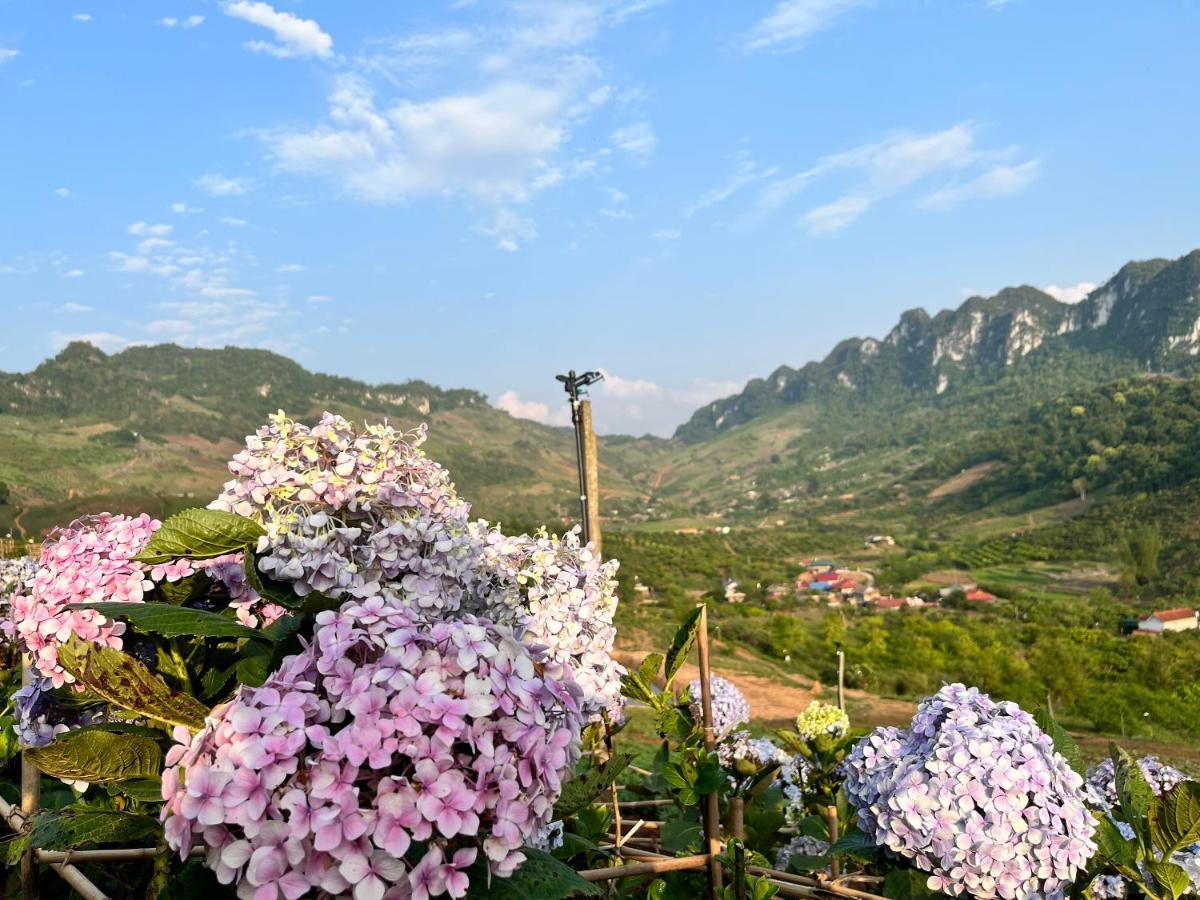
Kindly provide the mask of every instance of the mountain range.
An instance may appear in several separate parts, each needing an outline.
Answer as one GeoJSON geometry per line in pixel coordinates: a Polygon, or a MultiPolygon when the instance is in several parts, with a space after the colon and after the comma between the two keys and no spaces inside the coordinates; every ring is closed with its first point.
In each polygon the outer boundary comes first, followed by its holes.
{"type": "MultiPolygon", "coordinates": [[[[785,366],[696,411],[671,440],[606,435],[600,442],[603,513],[608,521],[631,526],[691,528],[716,522],[760,525],[856,511],[863,517],[934,487],[919,480],[954,463],[958,447],[971,443],[974,462],[988,459],[987,435],[1021,421],[1040,405],[1071,391],[1127,379],[1200,372],[1200,250],[1178,259],[1131,262],[1079,304],[1062,303],[1035,287],[1014,287],[933,315],[910,309],[885,337],[841,341],[825,359],[795,368],[785,366]]],[[[430,423],[429,452],[448,466],[461,490],[487,517],[556,523],[571,521],[576,509],[574,443],[569,430],[513,418],[472,389],[445,389],[417,380],[377,385],[308,371],[290,359],[263,350],[137,346],[109,356],[87,343],[73,343],[29,373],[0,374],[0,478],[7,487],[0,525],[31,536],[87,510],[144,508],[159,514],[206,499],[220,487],[225,463],[246,436],[278,408],[307,420],[328,409],[358,421],[386,419],[404,427],[430,423]]]]}

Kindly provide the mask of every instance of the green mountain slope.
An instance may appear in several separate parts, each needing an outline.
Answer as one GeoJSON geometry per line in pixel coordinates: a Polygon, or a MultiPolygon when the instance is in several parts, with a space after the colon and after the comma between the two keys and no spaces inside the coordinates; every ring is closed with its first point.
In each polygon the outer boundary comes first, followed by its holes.
{"type": "MultiPolygon", "coordinates": [[[[483,394],[468,390],[444,390],[420,381],[378,385],[309,372],[289,359],[266,351],[232,348],[209,350],[165,345],[132,348],[110,356],[89,345],[75,342],[28,374],[0,375],[0,480],[7,485],[7,500],[0,508],[0,527],[33,536],[84,511],[145,509],[159,514],[212,497],[225,479],[225,464],[244,438],[279,408],[310,422],[327,408],[355,421],[389,421],[406,428],[429,422],[428,452],[448,466],[461,491],[476,502],[477,513],[494,518],[560,522],[574,515],[576,507],[574,442],[570,432],[514,418],[488,404],[483,394]]],[[[653,439],[603,438],[602,479],[610,506],[643,494],[636,481],[667,442],[653,439]]]]}

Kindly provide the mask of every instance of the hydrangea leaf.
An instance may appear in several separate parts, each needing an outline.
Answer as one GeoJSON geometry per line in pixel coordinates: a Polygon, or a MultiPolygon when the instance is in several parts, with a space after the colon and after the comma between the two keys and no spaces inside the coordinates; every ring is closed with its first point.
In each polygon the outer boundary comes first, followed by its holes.
{"type": "Polygon", "coordinates": [[[1183,847],[1200,842],[1200,783],[1185,780],[1153,800],[1149,815],[1150,833],[1155,847],[1167,855],[1183,847]]]}
{"type": "Polygon", "coordinates": [[[573,816],[583,808],[593,803],[603,791],[612,785],[633,759],[632,753],[617,753],[600,765],[590,767],[565,784],[559,799],[555,806],[555,819],[565,819],[573,816]]]}
{"type": "Polygon", "coordinates": [[[1155,884],[1163,891],[1165,895],[1173,900],[1188,892],[1190,888],[1190,881],[1187,871],[1179,865],[1170,862],[1147,860],[1146,866],[1150,873],[1155,884]]]}
{"type": "Polygon", "coordinates": [[[1136,828],[1147,816],[1155,796],[1140,767],[1133,757],[1117,745],[1111,744],[1111,751],[1114,764],[1114,778],[1116,792],[1123,820],[1136,828]]]}
{"type": "Polygon", "coordinates": [[[1108,815],[1095,815],[1097,826],[1094,838],[1097,845],[1097,851],[1093,861],[1103,866],[1109,864],[1122,867],[1136,867],[1138,857],[1137,846],[1123,836],[1117,826],[1108,815]]]}
{"type": "Polygon", "coordinates": [[[162,753],[156,741],[142,735],[117,733],[93,729],[81,729],[65,735],[47,746],[26,751],[26,758],[46,774],[69,781],[85,781],[93,783],[107,783],[129,779],[157,777],[161,769],[162,753]]]}
{"type": "Polygon", "coordinates": [[[879,848],[874,839],[857,828],[852,828],[831,845],[830,855],[835,856],[847,855],[869,860],[875,858],[879,852],[879,848]]]}
{"type": "Polygon", "coordinates": [[[263,527],[252,520],[229,512],[205,509],[188,509],[168,518],[153,535],[147,545],[134,559],[144,564],[155,565],[181,558],[196,559],[213,558],[244,550],[256,544],[259,537],[265,534],[263,527]]]}
{"type": "Polygon", "coordinates": [[[667,654],[665,662],[665,682],[664,689],[669,691],[672,684],[685,662],[687,657],[697,638],[699,619],[704,607],[698,606],[687,615],[674,637],[672,645],[667,654]]]}
{"type": "Polygon", "coordinates": [[[87,642],[74,636],[59,648],[59,662],[80,684],[125,710],[172,725],[183,725],[193,730],[201,729],[209,710],[194,697],[172,689],[162,678],[152,672],[134,658],[119,651],[87,642]]]}
{"type": "Polygon", "coordinates": [[[8,846],[8,865],[16,865],[26,850],[32,847],[40,849],[65,850],[91,845],[110,844],[126,844],[148,838],[160,832],[160,826],[156,819],[149,816],[113,810],[94,809],[81,806],[73,806],[55,810],[42,811],[34,817],[30,830],[8,846]]]}
{"type": "Polygon", "coordinates": [[[931,890],[927,885],[928,877],[926,873],[910,869],[891,869],[885,878],[883,886],[883,896],[895,900],[927,900],[947,896],[941,893],[931,890]]]}
{"type": "MultiPolygon", "coordinates": [[[[297,608],[304,602],[306,606],[311,602],[315,603],[322,595],[309,594],[308,600],[298,595],[290,584],[274,580],[264,576],[258,567],[258,554],[251,549],[247,549],[244,556],[243,567],[247,583],[259,596],[289,608],[297,608]]],[[[335,602],[331,608],[336,608],[340,603],[335,602]]]]}
{"type": "Polygon", "coordinates": [[[89,604],[74,604],[72,608],[95,610],[107,618],[124,620],[140,631],[170,637],[186,636],[209,637],[227,637],[259,640],[264,636],[261,632],[241,624],[226,616],[211,612],[159,603],[136,604],[117,602],[104,602],[89,604]]]}
{"type": "Polygon", "coordinates": [[[594,884],[584,880],[574,869],[545,852],[524,847],[525,861],[510,878],[490,878],[490,885],[486,876],[472,878],[467,898],[490,898],[494,900],[563,900],[578,896],[598,896],[602,890],[594,884]]]}
{"type": "Polygon", "coordinates": [[[638,672],[638,677],[644,685],[649,686],[653,684],[663,663],[663,655],[659,653],[650,653],[643,661],[639,667],[638,672]]]}
{"type": "Polygon", "coordinates": [[[1082,777],[1086,777],[1086,766],[1083,760],[1082,754],[1074,738],[1053,718],[1048,709],[1042,708],[1035,713],[1034,718],[1038,725],[1051,739],[1057,752],[1065,759],[1072,769],[1082,777]]]}
{"type": "Polygon", "coordinates": [[[162,782],[160,777],[148,777],[114,782],[105,786],[110,794],[123,794],[131,799],[146,802],[162,802],[162,782]]]}

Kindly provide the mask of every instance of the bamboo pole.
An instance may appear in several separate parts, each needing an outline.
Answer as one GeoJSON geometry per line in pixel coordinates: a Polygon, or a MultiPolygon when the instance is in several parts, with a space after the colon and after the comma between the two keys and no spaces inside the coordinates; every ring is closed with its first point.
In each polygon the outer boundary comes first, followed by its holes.
{"type": "MultiPolygon", "coordinates": [[[[52,869],[85,900],[110,900],[106,894],[98,888],[75,866],[65,862],[50,863],[52,869]]],[[[22,833],[26,826],[26,817],[19,809],[0,797],[0,815],[14,832],[22,833]]],[[[36,875],[36,864],[32,850],[22,858],[22,887],[24,891],[25,859],[29,859],[36,875]]],[[[35,881],[33,885],[34,892],[31,896],[36,900],[39,895],[35,881]]]]}
{"type": "MultiPolygon", "coordinates": [[[[53,865],[68,862],[113,862],[150,859],[163,854],[158,848],[149,847],[147,848],[117,848],[90,850],[71,850],[67,851],[45,850],[36,850],[37,862],[53,865]]],[[[205,848],[197,847],[191,850],[189,855],[194,857],[205,856],[205,848]]]]}
{"type": "MultiPolygon", "coordinates": [[[[697,644],[702,705],[704,738],[706,750],[712,751],[716,744],[713,723],[707,613],[707,605],[701,605],[698,625],[697,644]]],[[[717,857],[720,851],[720,826],[718,797],[715,792],[705,796],[704,817],[704,830],[709,858],[709,879],[710,897],[714,898],[722,886],[722,873],[717,857]]]]}
{"type": "Polygon", "coordinates": [[[743,798],[739,796],[734,796],[730,801],[729,807],[728,826],[731,837],[740,841],[745,839],[744,818],[744,811],[745,803],[743,798]]]}
{"type": "MultiPolygon", "coordinates": [[[[840,835],[840,829],[838,813],[836,805],[829,805],[825,811],[825,816],[830,837],[830,845],[836,843],[840,835]]],[[[830,874],[835,879],[840,877],[840,864],[836,856],[831,856],[830,867],[830,874]]]]}
{"type": "MultiPolygon", "coordinates": [[[[21,788],[20,807],[23,818],[26,821],[35,815],[40,805],[40,773],[22,749],[20,757],[21,788]]],[[[21,900],[37,900],[40,894],[37,883],[38,871],[34,853],[31,848],[22,857],[20,865],[21,900]]],[[[22,660],[22,686],[27,687],[32,685],[35,677],[29,655],[25,654],[22,660]]]]}
{"type": "Polygon", "coordinates": [[[589,870],[579,872],[580,877],[589,882],[605,881],[650,874],[655,874],[675,871],[700,869],[709,866],[711,859],[708,853],[684,857],[669,857],[653,858],[642,862],[589,870]]]}
{"type": "Polygon", "coordinates": [[[845,690],[844,686],[845,678],[845,653],[839,644],[837,651],[837,700],[839,708],[842,712],[845,712],[845,690]]]}
{"type": "Polygon", "coordinates": [[[579,402],[579,426],[584,466],[585,489],[583,493],[586,498],[586,519],[585,532],[597,555],[601,553],[602,539],[600,521],[600,495],[598,485],[598,454],[590,400],[585,398],[579,402]]]}

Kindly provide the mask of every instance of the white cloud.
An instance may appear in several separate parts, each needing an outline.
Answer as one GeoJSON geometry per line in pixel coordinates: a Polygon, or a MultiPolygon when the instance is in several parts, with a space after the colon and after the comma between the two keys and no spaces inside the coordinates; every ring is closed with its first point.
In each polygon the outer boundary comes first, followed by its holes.
{"type": "Polygon", "coordinates": [[[610,208],[606,207],[599,210],[599,214],[606,218],[614,220],[629,220],[634,217],[628,210],[621,208],[610,208]]]}
{"type": "Polygon", "coordinates": [[[87,13],[75,13],[72,17],[74,21],[81,23],[87,23],[92,21],[93,19],[92,15],[87,13]]]}
{"type": "Polygon", "coordinates": [[[848,195],[825,205],[810,210],[803,216],[803,222],[810,234],[818,235],[835,233],[850,225],[871,206],[871,201],[863,196],[848,195]]]}
{"type": "Polygon", "coordinates": [[[246,180],[227,176],[217,173],[207,173],[194,180],[197,186],[214,196],[238,196],[246,194],[250,187],[246,180]]]}
{"type": "Polygon", "coordinates": [[[143,256],[134,256],[118,251],[112,251],[109,255],[110,259],[113,263],[116,271],[123,272],[149,272],[151,267],[150,260],[143,256]]]}
{"type": "Polygon", "coordinates": [[[149,237],[139,242],[137,246],[138,253],[144,256],[148,256],[157,251],[174,246],[175,241],[159,237],[149,237]]]}
{"type": "Polygon", "coordinates": [[[496,402],[496,406],[516,418],[527,419],[553,426],[565,426],[570,424],[570,410],[566,407],[551,409],[548,404],[536,401],[526,401],[521,399],[516,391],[509,390],[502,393],[496,402]]]}
{"type": "Polygon", "coordinates": [[[0,47],[0,64],[3,64],[14,59],[20,55],[20,51],[14,48],[0,47]]]}
{"type": "Polygon", "coordinates": [[[1062,303],[1074,304],[1083,300],[1099,286],[1095,283],[1082,281],[1074,285],[1058,286],[1053,284],[1043,287],[1043,291],[1062,303]]]}
{"type": "Polygon", "coordinates": [[[1039,175],[1040,161],[1035,159],[1017,165],[998,165],[969,180],[948,185],[934,192],[924,199],[921,204],[925,208],[937,211],[950,210],[968,201],[978,199],[991,199],[1019,193],[1031,184],[1039,175]]]}
{"type": "Polygon", "coordinates": [[[686,216],[690,217],[703,210],[724,202],[732,197],[744,187],[760,179],[773,177],[779,170],[775,167],[761,169],[756,162],[745,154],[741,154],[737,165],[734,171],[725,182],[707,191],[696,201],[687,207],[684,212],[686,216]]]}
{"type": "Polygon", "coordinates": [[[334,298],[328,295],[316,294],[312,294],[307,297],[307,301],[310,303],[326,303],[331,302],[334,298]]]}
{"type": "Polygon", "coordinates": [[[290,13],[277,11],[269,3],[239,0],[226,4],[224,11],[228,15],[265,28],[273,33],[275,42],[252,40],[244,45],[247,49],[281,58],[314,56],[326,59],[332,55],[333,38],[322,30],[317,22],[300,18],[290,13]]]}
{"type": "Polygon", "coordinates": [[[285,274],[296,273],[305,271],[306,267],[304,265],[295,263],[290,263],[277,266],[274,271],[279,274],[285,274]]]}
{"type": "Polygon", "coordinates": [[[170,208],[173,213],[186,216],[201,213],[204,211],[203,209],[189,206],[186,202],[178,201],[171,204],[170,208]]]}
{"type": "Polygon", "coordinates": [[[114,353],[123,350],[134,342],[122,336],[108,332],[97,332],[70,334],[54,331],[51,335],[52,348],[57,353],[73,341],[81,341],[89,343],[107,353],[114,353]]]}
{"type": "Polygon", "coordinates": [[[742,46],[747,51],[771,50],[777,52],[790,52],[800,49],[811,35],[826,29],[853,9],[868,5],[869,0],[780,0],[769,14],[743,35],[742,46]]]}
{"type": "Polygon", "coordinates": [[[71,196],[71,192],[68,188],[64,187],[59,187],[54,190],[55,195],[61,198],[66,198],[71,196]]]}
{"type": "Polygon", "coordinates": [[[235,227],[239,228],[246,227],[250,224],[247,220],[241,218],[229,216],[225,216],[218,219],[221,223],[231,227],[235,227]]]}
{"type": "Polygon", "coordinates": [[[203,15],[194,14],[182,19],[175,17],[164,17],[159,20],[159,24],[167,28],[172,28],[179,27],[185,29],[191,29],[197,27],[204,22],[205,18],[203,15]]]}
{"type": "Polygon", "coordinates": [[[144,237],[164,237],[171,234],[174,230],[174,226],[167,224],[149,224],[140,220],[130,225],[127,229],[128,233],[135,236],[144,237]]]}
{"type": "MultiPolygon", "coordinates": [[[[84,277],[85,273],[83,269],[73,268],[63,273],[62,277],[72,279],[84,277]]],[[[68,303],[62,308],[66,309],[69,307],[78,307],[79,309],[74,311],[90,311],[90,307],[83,307],[78,304],[68,303]]]]}
{"type": "Polygon", "coordinates": [[[1016,152],[1015,147],[999,151],[980,149],[973,124],[965,121],[940,131],[925,133],[900,132],[886,138],[821,158],[812,167],[767,182],[760,190],[751,209],[739,221],[740,227],[751,227],[789,204],[823,180],[841,184],[833,199],[808,210],[800,219],[800,224],[814,234],[832,234],[848,226],[877,203],[938,174],[957,172],[974,173],[965,181],[951,185],[920,201],[921,207],[947,209],[967,199],[993,197],[1018,190],[1036,174],[1037,161],[1009,166],[998,161],[1016,152]]]}
{"type": "Polygon", "coordinates": [[[177,343],[199,346],[218,346],[255,341],[261,346],[273,343],[280,330],[282,322],[288,311],[285,302],[253,299],[229,290],[229,296],[190,300],[164,302],[159,306],[168,314],[162,318],[150,321],[145,327],[146,332],[177,343]]]}
{"type": "Polygon", "coordinates": [[[641,162],[647,161],[653,153],[657,145],[658,140],[649,122],[639,122],[617,129],[611,136],[614,144],[617,148],[629,154],[641,162]]]}
{"type": "Polygon", "coordinates": [[[69,314],[83,314],[93,312],[93,307],[73,302],[67,302],[58,307],[58,312],[69,314]]]}
{"type": "Polygon", "coordinates": [[[733,394],[741,388],[741,383],[733,381],[697,378],[681,385],[664,385],[648,379],[627,378],[605,371],[605,379],[591,389],[597,398],[594,408],[598,428],[608,433],[652,433],[666,436],[672,433],[675,427],[693,413],[696,408],[717,398],[733,394]]]}
{"type": "Polygon", "coordinates": [[[653,232],[651,236],[656,240],[663,241],[674,241],[680,239],[683,234],[677,229],[670,228],[663,229],[653,232]]]}
{"type": "Polygon", "coordinates": [[[492,221],[479,226],[480,232],[496,239],[498,248],[508,252],[515,252],[524,244],[536,238],[538,233],[533,221],[520,215],[510,208],[498,208],[492,221]]]}

